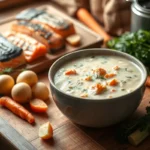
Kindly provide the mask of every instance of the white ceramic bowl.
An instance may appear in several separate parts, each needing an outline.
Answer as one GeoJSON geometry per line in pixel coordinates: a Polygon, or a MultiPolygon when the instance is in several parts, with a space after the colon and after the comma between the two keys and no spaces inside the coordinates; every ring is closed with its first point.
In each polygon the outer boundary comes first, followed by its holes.
{"type": "Polygon", "coordinates": [[[104,127],[112,125],[117,123],[123,120],[133,113],[141,102],[144,93],[145,87],[145,83],[147,75],[147,74],[146,70],[144,66],[140,61],[133,57],[125,53],[120,52],[103,48],[100,48],[96,49],[86,49],[78,51],[73,52],[63,56],[53,63],[49,71],[48,77],[49,79],[52,96],[56,104],[62,113],[69,118],[69,119],[78,124],[90,127],[104,127]],[[88,55],[98,54],[105,55],[117,55],[131,61],[138,66],[142,75],[142,78],[139,86],[132,92],[128,94],[119,97],[108,99],[110,100],[102,99],[103,100],[95,99],[84,99],[77,97],[72,96],[65,93],[61,91],[55,86],[54,82],[54,78],[55,74],[62,64],[75,58],[77,58],[80,56],[85,56],[85,54],[88,55]]]}

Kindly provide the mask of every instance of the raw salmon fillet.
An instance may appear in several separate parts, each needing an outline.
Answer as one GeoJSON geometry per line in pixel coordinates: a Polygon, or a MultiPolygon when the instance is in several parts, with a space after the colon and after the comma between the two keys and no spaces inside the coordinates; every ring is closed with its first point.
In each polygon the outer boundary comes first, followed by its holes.
{"type": "Polygon", "coordinates": [[[30,36],[34,38],[38,41],[45,45],[46,45],[47,49],[50,53],[52,51],[54,52],[59,50],[63,48],[64,48],[65,44],[63,38],[59,35],[58,34],[53,32],[50,28],[46,26],[48,25],[34,23],[27,21],[21,20],[23,21],[20,21],[12,25],[11,29],[14,31],[29,35],[30,36]]]}
{"type": "Polygon", "coordinates": [[[31,62],[40,57],[45,55],[47,51],[46,46],[42,44],[36,40],[31,37],[27,35],[12,31],[10,31],[5,34],[5,35],[7,39],[15,45],[23,49],[25,58],[27,62],[31,62]]]}
{"type": "Polygon", "coordinates": [[[17,68],[17,67],[22,65],[25,64],[26,64],[26,62],[23,51],[22,49],[16,46],[10,42],[3,36],[0,33],[0,71],[4,70],[2,69],[11,68],[17,68]]]}
{"type": "Polygon", "coordinates": [[[70,35],[75,34],[76,31],[75,30],[73,23],[72,23],[69,21],[59,16],[51,14],[43,10],[36,9],[34,8],[29,8],[31,9],[27,9],[18,14],[16,17],[17,20],[26,20],[38,23],[42,23],[49,26],[50,30],[51,29],[58,34],[65,38],[69,36],[70,35]]]}

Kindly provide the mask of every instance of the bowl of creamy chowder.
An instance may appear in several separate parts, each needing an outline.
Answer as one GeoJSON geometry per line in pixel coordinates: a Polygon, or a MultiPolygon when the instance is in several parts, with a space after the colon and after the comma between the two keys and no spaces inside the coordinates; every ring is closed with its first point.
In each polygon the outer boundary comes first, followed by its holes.
{"type": "Polygon", "coordinates": [[[77,51],[67,54],[63,56],[53,63],[49,71],[48,75],[50,83],[50,87],[53,99],[60,111],[72,121],[78,124],[90,127],[104,127],[112,125],[117,123],[123,120],[133,113],[141,102],[144,93],[147,74],[146,70],[144,66],[140,61],[133,57],[125,53],[107,49],[103,48],[99,48],[97,49],[94,48],[90,49],[85,49],[77,51]]]}

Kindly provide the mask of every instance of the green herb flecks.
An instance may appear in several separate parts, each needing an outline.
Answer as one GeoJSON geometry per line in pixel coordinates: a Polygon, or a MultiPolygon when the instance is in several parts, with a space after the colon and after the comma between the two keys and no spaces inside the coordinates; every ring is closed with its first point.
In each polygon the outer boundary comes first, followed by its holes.
{"type": "Polygon", "coordinates": [[[125,89],[121,89],[121,91],[125,91],[125,89]]]}
{"type": "Polygon", "coordinates": [[[6,68],[0,72],[0,74],[7,74],[13,72],[15,70],[12,68],[6,68]]]}
{"type": "Polygon", "coordinates": [[[99,76],[98,78],[102,80],[106,80],[107,79],[103,76],[99,76]]]}
{"type": "Polygon", "coordinates": [[[0,72],[0,75],[5,74],[9,74],[13,72],[22,72],[28,69],[22,68],[24,69],[16,69],[10,68],[6,68],[4,69],[0,72]]]}
{"type": "Polygon", "coordinates": [[[82,92],[87,92],[87,89],[82,89],[82,92]]]}
{"type": "Polygon", "coordinates": [[[125,77],[131,79],[132,77],[131,76],[127,76],[125,77]]]}

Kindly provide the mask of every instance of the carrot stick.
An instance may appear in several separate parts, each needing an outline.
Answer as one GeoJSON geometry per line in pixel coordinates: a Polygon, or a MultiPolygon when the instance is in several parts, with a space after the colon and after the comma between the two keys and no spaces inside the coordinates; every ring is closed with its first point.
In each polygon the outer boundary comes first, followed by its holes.
{"type": "Polygon", "coordinates": [[[7,108],[15,114],[22,118],[23,119],[27,120],[28,122],[32,124],[33,122],[34,124],[35,120],[31,113],[22,106],[10,98],[8,97],[1,97],[0,100],[0,105],[5,107],[7,108]]]}
{"type": "Polygon", "coordinates": [[[85,24],[90,28],[99,34],[104,38],[104,43],[105,43],[112,38],[105,32],[103,27],[99,24],[98,23],[90,13],[84,8],[80,8],[77,12],[76,15],[79,20],[85,24]]]}

